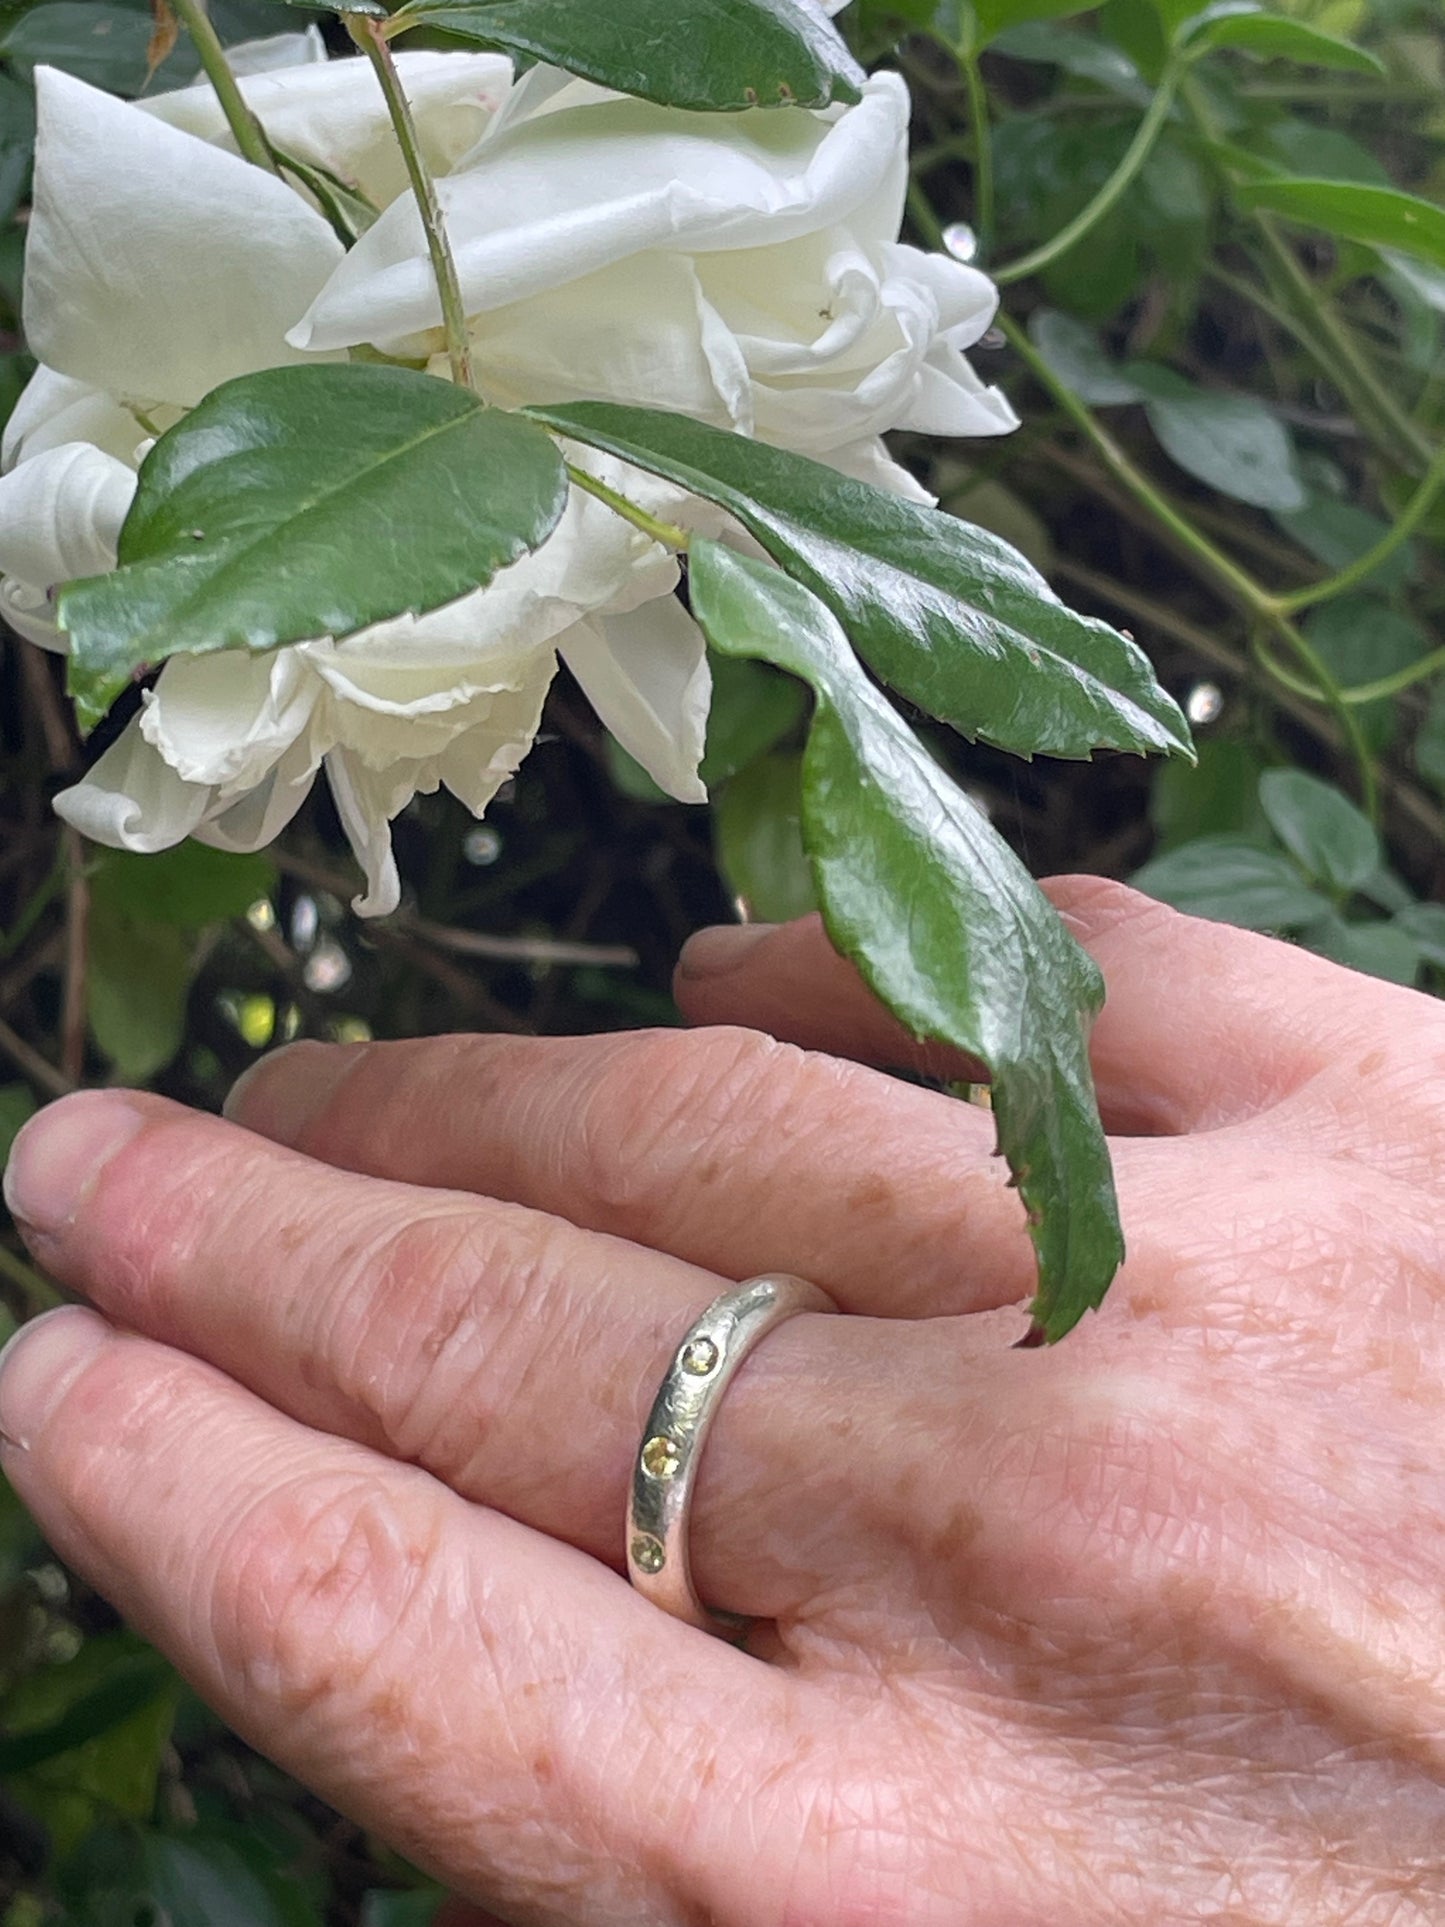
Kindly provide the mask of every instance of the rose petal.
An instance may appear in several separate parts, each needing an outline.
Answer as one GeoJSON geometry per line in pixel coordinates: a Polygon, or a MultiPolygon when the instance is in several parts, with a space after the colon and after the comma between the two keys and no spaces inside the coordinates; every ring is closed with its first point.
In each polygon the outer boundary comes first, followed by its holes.
{"type": "Polygon", "coordinates": [[[0,447],[0,469],[7,470],[21,461],[67,442],[88,442],[134,468],[138,462],[138,448],[149,435],[132,413],[94,384],[74,380],[42,365],[27,383],[6,424],[0,447]]]}
{"type": "Polygon", "coordinates": [[[54,798],[56,813],[86,836],[104,845],[149,854],[171,847],[189,835],[201,821],[212,798],[208,786],[184,782],[142,737],[134,721],[79,782],[54,798]]]}
{"type": "Polygon", "coordinates": [[[599,616],[578,624],[564,639],[559,652],[608,730],[662,788],[682,802],[706,802],[708,793],[697,772],[704,749],[712,680],[702,631],[673,596],[654,600],[627,616],[599,616]]]}
{"type": "MultiPolygon", "coordinates": [[[[258,73],[242,80],[241,93],[272,139],[284,152],[337,174],[383,208],[407,187],[406,171],[374,73],[367,61],[349,58],[327,63],[323,62],[258,73]]],[[[434,174],[446,174],[479,139],[511,88],[512,62],[500,54],[421,51],[397,55],[398,70],[418,125],[424,154],[434,174]]],[[[154,118],[234,153],[234,139],[212,88],[205,83],[136,103],[154,118]]]]}
{"type": "Polygon", "coordinates": [[[326,63],[329,56],[319,28],[313,25],[300,34],[277,34],[227,46],[226,61],[234,76],[242,78],[305,65],[326,63]]]}
{"type": "Polygon", "coordinates": [[[321,690],[294,648],[258,655],[236,650],[198,656],[180,654],[168,660],[146,702],[138,724],[146,740],[186,781],[220,787],[233,795],[262,781],[271,767],[306,730],[321,690]]]}
{"type": "Polygon", "coordinates": [[[283,339],[343,255],[340,243],[321,216],[276,178],[52,68],[37,70],[38,112],[35,189],[26,256],[25,325],[32,348],[50,367],[125,399],[190,405],[229,377],[303,359],[283,339]]]}
{"type": "Polygon", "coordinates": [[[310,792],[320,760],[304,737],[293,745],[263,780],[233,801],[214,793],[206,818],[193,833],[196,840],[224,850],[247,854],[269,845],[290,822],[310,792]]]}
{"type": "Polygon", "coordinates": [[[556,671],[557,657],[549,650],[533,658],[517,689],[498,692],[482,711],[479,703],[475,726],[460,734],[438,759],[437,768],[443,783],[479,818],[506,780],[515,774],[532,745],[540,725],[545,699],[556,671]]]}
{"type": "MultiPolygon", "coordinates": [[[[898,75],[880,74],[867,81],[862,102],[833,121],[808,112],[762,111],[704,116],[630,100],[606,99],[498,124],[461,170],[439,185],[467,312],[481,314],[642,253],[780,245],[842,220],[895,175],[908,115],[908,94],[898,75]]],[[[289,340],[298,347],[327,349],[406,338],[439,324],[442,315],[413,198],[398,199],[349,253],[289,340]]],[[[640,319],[646,320],[647,276],[639,270],[635,298],[640,319]]]]}
{"type": "Polygon", "coordinates": [[[663,408],[745,431],[753,424],[748,368],[732,335],[705,296],[694,263],[682,254],[659,253],[648,258],[645,270],[645,318],[638,315],[639,264],[622,262],[478,317],[472,327],[473,357],[486,398],[503,407],[594,398],[604,392],[613,401],[663,408]]]}
{"type": "MultiPolygon", "coordinates": [[[[391,842],[390,821],[410,799],[417,787],[407,776],[369,770],[357,760],[338,750],[327,757],[325,765],[328,781],[342,826],[366,878],[366,891],[352,899],[352,909],[362,917],[386,916],[396,910],[400,902],[400,881],[391,842]]],[[[429,791],[436,787],[435,779],[424,786],[429,791]]]]}
{"type": "Polygon", "coordinates": [[[85,442],[69,442],[23,462],[0,479],[0,573],[40,589],[110,570],[115,566],[117,538],[136,490],[135,471],[85,442]]]}

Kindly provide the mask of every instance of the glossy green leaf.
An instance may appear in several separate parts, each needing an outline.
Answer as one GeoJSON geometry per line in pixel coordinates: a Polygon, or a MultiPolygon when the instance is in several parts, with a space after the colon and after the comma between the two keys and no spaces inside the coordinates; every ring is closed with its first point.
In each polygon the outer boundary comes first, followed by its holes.
{"type": "Polygon", "coordinates": [[[1387,70],[1375,55],[1354,43],[1300,20],[1252,6],[1246,11],[1232,0],[1225,0],[1230,9],[1210,8],[1194,22],[1186,22],[1178,36],[1178,44],[1197,54],[1226,49],[1263,59],[1281,58],[1304,64],[1380,76],[1387,70]]]}
{"type": "Polygon", "coordinates": [[[104,909],[141,921],[194,929],[240,915],[259,899],[267,897],[276,885],[276,867],[263,853],[239,854],[214,849],[190,839],[153,856],[115,850],[98,851],[91,872],[92,900],[104,909]]]}
{"type": "Polygon", "coordinates": [[[1123,1256],[1108,1153],[1094,1099],[1087,1052],[1087,1029],[1102,1000],[1102,980],[1001,837],[936,763],[859,668],[842,630],[818,597],[780,571],[702,539],[690,553],[692,609],[716,649],[775,662],[812,686],[817,705],[803,761],[803,831],[830,936],[916,1036],[953,1044],[990,1068],[1000,1145],[1024,1200],[1040,1269],[1034,1317],[1053,1341],[1101,1299],[1123,1256]]]}
{"type": "Polygon", "coordinates": [[[1191,754],[1187,726],[1140,650],[1106,623],[1070,612],[1023,557],[986,531],[840,475],[822,464],[668,413],[595,402],[527,410],[583,442],[608,450],[729,509],[781,564],[827,603],[875,671],[909,700],[963,732],[1018,752],[1082,758],[1098,747],[1191,754]]]}
{"type": "Polygon", "coordinates": [[[1282,179],[1249,183],[1235,189],[1235,198],[1241,207],[1271,211],[1295,222],[1373,247],[1396,250],[1445,268],[1445,210],[1422,198],[1391,189],[1363,184],[1314,179],[1282,179]]]}
{"type": "Polygon", "coordinates": [[[97,903],[89,920],[87,988],[89,1025],[95,1042],[111,1061],[121,1082],[142,1083],[169,1064],[179,1051],[184,1038],[188,995],[194,964],[193,943],[179,930],[160,923],[138,921],[104,903],[97,903]]]}
{"type": "Polygon", "coordinates": [[[1147,863],[1130,879],[1137,889],[1190,914],[1262,931],[1292,931],[1323,920],[1333,909],[1329,899],[1309,887],[1286,856],[1241,836],[1217,835],[1199,838],[1147,863]]]}
{"type": "Polygon", "coordinates": [[[450,383],[406,370],[350,364],[274,369],[222,384],[160,439],[142,464],[137,495],[121,532],[117,570],[69,585],[60,596],[61,621],[71,636],[70,685],[83,721],[93,724],[136,671],[178,652],[202,653],[229,648],[262,650],[323,635],[342,636],[405,611],[422,612],[460,597],[545,540],[566,506],[567,485],[560,455],[549,436],[515,415],[492,409],[450,383]]]}
{"type": "Polygon", "coordinates": [[[1353,892],[1378,869],[1382,857],[1378,836],[1370,822],[1339,790],[1302,770],[1292,768],[1269,771],[1260,779],[1259,800],[1272,829],[1308,875],[1334,891],[1353,892]]]}
{"type": "Polygon", "coordinates": [[[705,111],[731,111],[784,104],[815,108],[858,101],[863,75],[843,41],[818,9],[789,0],[628,0],[626,5],[600,5],[597,0],[413,0],[392,16],[393,32],[425,25],[469,42],[552,64],[611,89],[670,106],[705,111]]]}
{"type": "Polygon", "coordinates": [[[763,922],[788,922],[819,907],[812,871],[802,837],[802,757],[795,753],[768,754],[729,782],[722,790],[714,809],[714,846],[719,868],[729,891],[745,906],[749,916],[763,922]]]}
{"type": "Polygon", "coordinates": [[[1223,394],[1201,389],[1172,370],[1153,364],[1133,363],[1125,371],[1144,393],[1144,406],[1151,428],[1166,452],[1182,469],[1218,492],[1255,507],[1284,511],[1302,508],[1308,499],[1290,433],[1268,407],[1248,396],[1223,394]]]}

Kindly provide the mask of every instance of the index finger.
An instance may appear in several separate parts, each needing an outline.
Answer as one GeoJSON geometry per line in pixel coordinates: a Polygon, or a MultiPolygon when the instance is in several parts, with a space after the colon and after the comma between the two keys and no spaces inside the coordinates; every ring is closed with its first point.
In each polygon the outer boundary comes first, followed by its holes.
{"type": "Polygon", "coordinates": [[[787,1802],[760,1815],[751,1790],[776,1783],[785,1761],[784,1720],[807,1727],[806,1694],[779,1672],[664,1615],[589,1557],[456,1494],[426,1473],[288,1419],[208,1365],[150,1340],[117,1333],[92,1312],[66,1307],[21,1332],[0,1376],[0,1465],[56,1550],[146,1634],[244,1738],[429,1871],[511,1919],[619,1921],[714,1917],[709,1881],[758,1862],[758,1836],[787,1802]]]}

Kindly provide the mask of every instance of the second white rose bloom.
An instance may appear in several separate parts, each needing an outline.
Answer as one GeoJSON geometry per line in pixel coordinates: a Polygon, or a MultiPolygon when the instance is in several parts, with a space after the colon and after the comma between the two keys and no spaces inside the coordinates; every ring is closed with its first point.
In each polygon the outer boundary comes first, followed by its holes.
{"type": "MultiPolygon", "coordinates": [[[[501,404],[592,398],[668,407],[814,456],[887,487],[915,489],[879,439],[897,426],[948,435],[1001,433],[1015,424],[1007,403],[977,380],[961,352],[988,327],[996,293],[976,270],[898,244],[906,177],[907,96],[896,76],[875,77],[852,109],[697,115],[621,99],[542,67],[513,86],[508,62],[489,55],[412,54],[399,63],[446,206],[482,393],[501,404]]],[[[0,607],[24,633],[59,646],[50,593],[61,580],[108,568],[148,439],[228,377],[364,348],[414,359],[439,355],[439,304],[421,231],[370,68],[356,59],[325,63],[312,41],[298,64],[243,79],[246,97],[279,147],[337,173],[383,210],[349,253],[305,197],[240,160],[208,86],[125,106],[67,77],[42,71],[35,202],[27,267],[26,331],[43,364],[12,419],[0,461],[0,607]]],[[[560,655],[615,735],[672,795],[697,801],[709,687],[703,639],[674,596],[676,560],[596,501],[575,491],[562,524],[537,552],[446,609],[262,655],[176,656],[163,669],[138,718],[58,807],[98,841],[152,851],[191,834],[226,848],[255,849],[278,834],[323,767],[368,880],[362,910],[381,914],[399,900],[388,824],[413,794],[445,784],[478,815],[529,748],[560,655]]],[[[601,457],[573,453],[645,506],[687,516],[678,493],[601,457]]]]}

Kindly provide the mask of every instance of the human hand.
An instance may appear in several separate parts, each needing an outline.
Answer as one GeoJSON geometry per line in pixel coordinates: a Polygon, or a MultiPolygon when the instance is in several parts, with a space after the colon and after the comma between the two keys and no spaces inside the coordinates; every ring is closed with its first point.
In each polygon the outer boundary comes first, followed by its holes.
{"type": "Polygon", "coordinates": [[[54,1313],[8,1355],[0,1388],[3,1467],[59,1552],[153,1638],[244,1736],[451,1885],[511,1921],[571,1927],[1095,1927],[1210,1922],[1408,1927],[1445,1920],[1445,1278],[1439,1230],[1445,1180],[1445,1010],[1262,938],[1184,919],[1117,886],[1077,879],[1049,886],[1110,983],[1093,1051],[1131,1252],[1106,1306],[1054,1350],[1017,1350],[1031,1254],[983,1112],[865,1067],[924,1062],[807,923],[754,939],[710,934],[686,954],[677,994],[694,1021],[757,1026],[828,1057],[732,1028],[551,1041],[491,1037],[282,1052],[238,1092],[230,1124],[151,1098],[93,1092],[52,1107],[22,1133],[7,1185],[36,1257],[97,1308],[54,1313]],[[681,1332],[725,1281],[770,1269],[811,1276],[849,1316],[798,1316],[767,1337],[725,1397],[700,1478],[690,1542],[702,1597],[760,1621],[742,1652],[667,1618],[618,1578],[626,1481],[651,1393],[681,1332]]]}

